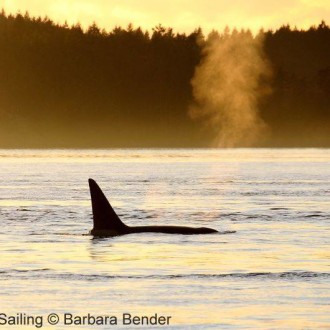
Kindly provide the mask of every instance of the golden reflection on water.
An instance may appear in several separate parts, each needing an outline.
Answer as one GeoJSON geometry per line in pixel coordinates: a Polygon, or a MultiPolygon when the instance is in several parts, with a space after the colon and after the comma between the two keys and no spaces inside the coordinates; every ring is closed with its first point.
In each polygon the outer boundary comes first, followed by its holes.
{"type": "Polygon", "coordinates": [[[84,201],[72,200],[68,201],[64,200],[44,200],[38,201],[34,200],[28,201],[30,200],[0,200],[0,207],[19,207],[40,206],[78,206],[88,206],[90,205],[90,201],[84,201]]]}
{"type": "Polygon", "coordinates": [[[179,162],[195,161],[202,162],[218,161],[225,162],[273,162],[278,158],[286,162],[304,162],[312,158],[314,162],[320,162],[329,161],[330,155],[322,149],[304,149],[304,155],[301,154],[301,149],[225,149],[215,148],[217,149],[138,149],[136,152],[135,149],[73,149],[69,150],[61,149],[51,149],[40,150],[36,149],[18,150],[0,150],[0,162],[15,162],[19,161],[20,163],[49,162],[111,162],[170,162],[174,161],[179,162]]]}

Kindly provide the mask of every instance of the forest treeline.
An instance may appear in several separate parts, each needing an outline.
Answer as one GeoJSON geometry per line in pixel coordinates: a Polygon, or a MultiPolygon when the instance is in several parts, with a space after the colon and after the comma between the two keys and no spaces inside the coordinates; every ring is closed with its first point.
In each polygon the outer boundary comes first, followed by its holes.
{"type": "MultiPolygon", "coordinates": [[[[7,15],[3,10],[0,16],[0,148],[35,147],[205,147],[210,145],[214,134],[201,123],[190,118],[188,108],[194,103],[191,82],[196,66],[201,62],[203,44],[207,39],[200,28],[189,34],[176,33],[171,29],[159,25],[149,32],[129,25],[125,28],[117,27],[108,33],[94,24],[84,31],[79,24],[72,26],[56,24],[48,18],[32,17],[27,14],[7,15]]],[[[264,51],[272,67],[271,90],[260,102],[260,114],[269,128],[269,138],[259,146],[280,147],[330,147],[330,29],[324,21],[304,32],[285,25],[276,31],[259,32],[264,34],[264,51]]],[[[240,33],[235,30],[229,33],[240,33]]]]}

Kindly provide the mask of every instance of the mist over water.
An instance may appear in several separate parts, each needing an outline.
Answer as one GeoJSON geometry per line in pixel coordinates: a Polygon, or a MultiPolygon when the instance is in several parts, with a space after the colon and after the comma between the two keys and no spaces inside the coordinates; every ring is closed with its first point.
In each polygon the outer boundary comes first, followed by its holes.
{"type": "Polygon", "coordinates": [[[263,53],[263,38],[261,34],[255,37],[248,31],[237,32],[233,31],[230,35],[227,30],[222,36],[215,32],[211,33],[205,43],[203,50],[203,58],[200,64],[196,69],[192,80],[193,92],[196,104],[190,108],[190,115],[194,118],[202,121],[215,132],[214,146],[220,147],[259,146],[267,135],[268,128],[259,115],[258,104],[261,97],[270,90],[268,84],[271,70],[268,62],[263,53]]]}

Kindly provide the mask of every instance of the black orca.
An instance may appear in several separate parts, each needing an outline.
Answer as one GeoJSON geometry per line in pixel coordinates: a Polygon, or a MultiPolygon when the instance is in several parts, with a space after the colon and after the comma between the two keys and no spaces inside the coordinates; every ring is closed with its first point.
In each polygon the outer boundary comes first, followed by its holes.
{"type": "Polygon", "coordinates": [[[196,234],[204,234],[217,233],[218,231],[214,229],[203,227],[196,228],[192,227],[176,226],[128,226],[122,222],[113,209],[102,191],[98,185],[93,179],[89,179],[89,184],[91,197],[93,216],[93,221],[94,225],[92,230],[89,232],[94,236],[101,237],[105,237],[129,234],[134,233],[150,232],[172,234],[183,234],[187,235],[196,234]]]}

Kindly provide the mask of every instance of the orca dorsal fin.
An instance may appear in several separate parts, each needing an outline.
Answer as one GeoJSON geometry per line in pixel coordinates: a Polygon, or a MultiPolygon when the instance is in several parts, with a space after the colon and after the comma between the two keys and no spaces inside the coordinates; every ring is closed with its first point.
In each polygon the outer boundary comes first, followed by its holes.
{"type": "Polygon", "coordinates": [[[88,179],[89,183],[91,198],[92,205],[93,217],[94,226],[92,231],[107,230],[113,231],[119,234],[124,231],[127,226],[122,222],[113,209],[101,189],[98,185],[93,179],[88,179]]]}

